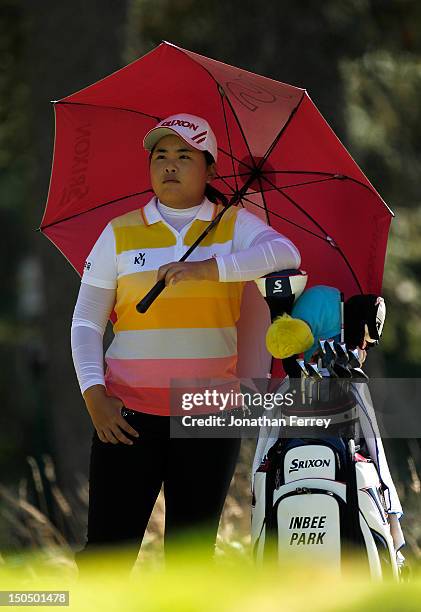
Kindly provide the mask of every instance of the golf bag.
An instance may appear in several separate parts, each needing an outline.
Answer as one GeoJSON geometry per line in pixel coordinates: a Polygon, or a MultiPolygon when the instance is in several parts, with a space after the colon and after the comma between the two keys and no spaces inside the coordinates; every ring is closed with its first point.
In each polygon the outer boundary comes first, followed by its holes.
{"type": "Polygon", "coordinates": [[[286,353],[282,358],[286,377],[276,392],[281,395],[288,391],[294,398],[293,406],[280,405],[274,426],[261,428],[253,466],[252,499],[252,549],[255,560],[261,562],[275,554],[279,561],[295,560],[329,564],[332,570],[340,573],[346,553],[350,551],[359,555],[373,578],[398,577],[404,558],[398,551],[405,544],[399,521],[402,511],[386,460],[367,383],[368,378],[362,369],[358,347],[364,338],[366,348],[377,344],[381,335],[385,314],[383,298],[372,295],[350,297],[345,305],[343,296],[338,289],[323,286],[314,287],[303,294],[307,276],[302,271],[288,270],[268,275],[256,282],[270,309],[272,322],[279,314],[299,311],[297,316],[311,321],[314,344],[308,352],[312,356],[308,361],[291,348],[297,348],[291,337],[280,352],[279,344],[274,345],[277,352],[286,353]],[[327,430],[319,426],[325,421],[329,423],[327,430]],[[346,331],[351,349],[344,341],[346,331]]]}
{"type": "MultiPolygon", "coordinates": [[[[280,437],[272,443],[254,474],[252,490],[252,547],[254,559],[259,563],[274,554],[280,562],[292,560],[327,564],[334,571],[340,574],[347,551],[358,554],[373,578],[398,578],[398,569],[387,509],[386,490],[361,432],[358,404],[350,385],[336,379],[325,378],[318,383],[317,395],[309,404],[305,389],[301,405],[293,407],[293,414],[302,418],[330,418],[329,434],[321,434],[320,427],[308,428],[287,426],[292,413],[283,406],[278,416],[286,421],[289,437],[280,437]]],[[[290,390],[303,391],[303,380],[290,380],[290,390]]]]}

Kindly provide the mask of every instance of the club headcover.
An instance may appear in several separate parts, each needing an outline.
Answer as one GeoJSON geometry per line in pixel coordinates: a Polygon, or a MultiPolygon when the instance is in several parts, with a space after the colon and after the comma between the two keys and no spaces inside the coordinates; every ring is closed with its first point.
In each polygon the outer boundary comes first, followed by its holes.
{"type": "Polygon", "coordinates": [[[294,303],[304,290],[307,282],[307,274],[304,270],[288,269],[286,270],[276,271],[255,280],[256,284],[267,303],[269,307],[272,321],[277,317],[285,313],[290,314],[294,303]]]}
{"type": "Polygon", "coordinates": [[[266,347],[273,357],[281,359],[285,359],[294,355],[302,353],[313,345],[314,338],[310,328],[306,322],[300,319],[296,319],[285,313],[283,315],[276,318],[269,327],[266,334],[266,347]]]}
{"type": "Polygon", "coordinates": [[[366,348],[378,344],[382,333],[386,314],[386,310],[385,303],[383,298],[374,294],[354,295],[346,301],[344,307],[344,316],[345,322],[344,329],[346,346],[352,348],[358,347],[363,348],[363,344],[367,330],[370,339],[367,343],[366,348]]]}

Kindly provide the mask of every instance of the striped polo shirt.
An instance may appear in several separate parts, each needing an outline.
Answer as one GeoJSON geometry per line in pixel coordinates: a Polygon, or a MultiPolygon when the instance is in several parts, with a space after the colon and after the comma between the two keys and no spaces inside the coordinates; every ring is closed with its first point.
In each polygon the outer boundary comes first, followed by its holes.
{"type": "MultiPolygon", "coordinates": [[[[170,414],[177,406],[171,405],[170,398],[179,397],[181,392],[195,392],[207,389],[238,390],[236,374],[237,356],[237,328],[244,282],[196,281],[185,281],[166,287],[145,314],[138,313],[135,306],[156,282],[158,268],[162,265],[179,259],[221,210],[223,206],[214,204],[205,198],[194,220],[178,232],[164,220],[158,211],[155,197],[144,207],[117,217],[110,221],[95,244],[86,262],[82,281],[100,287],[116,289],[114,338],[105,355],[106,368],[105,377],[107,392],[120,398],[129,409],[156,414],[170,414]]],[[[238,208],[232,206],[189,257],[187,261],[199,261],[231,253],[238,208]]]]}

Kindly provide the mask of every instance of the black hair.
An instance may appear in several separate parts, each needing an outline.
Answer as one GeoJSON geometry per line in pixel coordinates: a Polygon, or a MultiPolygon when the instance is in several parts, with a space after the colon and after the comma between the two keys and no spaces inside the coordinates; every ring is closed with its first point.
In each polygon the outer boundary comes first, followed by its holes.
{"type": "MultiPolygon", "coordinates": [[[[206,185],[204,194],[207,199],[213,203],[221,202],[224,206],[228,206],[228,200],[226,196],[212,185],[208,183],[206,185]]],[[[207,166],[209,166],[215,162],[214,157],[207,151],[203,151],[207,166]]],[[[149,166],[150,164],[154,149],[156,145],[154,145],[149,154],[149,166]]]]}
{"type": "MultiPolygon", "coordinates": [[[[207,182],[204,195],[213,203],[218,203],[218,199],[224,206],[228,206],[228,200],[226,196],[213,186],[207,182]]],[[[208,167],[215,162],[214,158],[208,151],[204,151],[205,159],[208,167]]]]}

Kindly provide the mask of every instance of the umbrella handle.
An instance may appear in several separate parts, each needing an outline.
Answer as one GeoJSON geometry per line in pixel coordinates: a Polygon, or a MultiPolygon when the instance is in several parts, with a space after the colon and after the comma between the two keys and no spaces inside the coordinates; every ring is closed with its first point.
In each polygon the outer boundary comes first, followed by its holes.
{"type": "MultiPolygon", "coordinates": [[[[140,300],[136,306],[136,310],[143,315],[148,309],[154,300],[158,297],[165,287],[165,278],[157,282],[147,294],[140,300]]],[[[219,221],[228,208],[233,204],[234,200],[220,212],[184,254],[179,261],[181,262],[185,261],[188,257],[209,232],[219,221]]]]}
{"type": "MultiPolygon", "coordinates": [[[[254,179],[254,175],[251,175],[240,191],[235,193],[227,205],[223,207],[223,208],[181,258],[179,261],[182,262],[186,260],[189,255],[193,252],[200,242],[204,239],[214,226],[218,224],[220,220],[227,210],[237,202],[241,200],[242,196],[247,190],[254,179]]],[[[137,311],[142,314],[146,312],[154,300],[158,297],[165,287],[165,279],[160,279],[136,306],[137,311]]]]}
{"type": "Polygon", "coordinates": [[[139,302],[136,306],[136,310],[140,313],[145,313],[148,309],[152,303],[160,294],[164,290],[165,286],[165,277],[157,282],[152,288],[139,302]]]}

